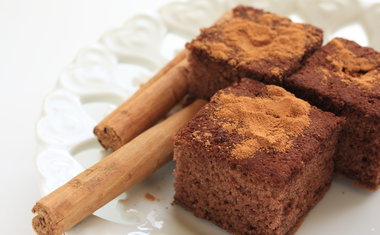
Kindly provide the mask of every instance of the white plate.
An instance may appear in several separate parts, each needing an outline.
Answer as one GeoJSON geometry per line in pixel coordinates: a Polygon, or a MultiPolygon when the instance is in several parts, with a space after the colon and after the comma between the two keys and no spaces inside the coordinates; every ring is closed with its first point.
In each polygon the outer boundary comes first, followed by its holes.
{"type": "MultiPolygon", "coordinates": [[[[295,20],[316,24],[325,30],[325,41],[335,36],[341,36],[380,49],[380,31],[377,26],[380,21],[380,4],[370,0],[362,3],[352,0],[300,0],[296,1],[282,0],[233,0],[190,0],[188,1],[176,1],[164,6],[157,12],[135,15],[119,28],[106,32],[100,39],[98,43],[80,51],[73,62],[64,69],[59,79],[56,89],[46,98],[42,115],[37,126],[38,149],[36,161],[42,180],[41,189],[43,196],[61,185],[90,165],[98,161],[107,154],[99,145],[92,133],[93,126],[119,104],[138,89],[139,84],[145,81],[179,51],[183,48],[183,44],[197,34],[200,27],[209,25],[222,13],[238,3],[248,4],[288,16],[295,20]]],[[[115,235],[124,234],[133,235],[152,234],[226,234],[222,230],[211,224],[193,216],[179,207],[171,205],[173,193],[173,178],[171,174],[174,164],[170,163],[149,178],[100,209],[69,232],[70,235],[101,234],[115,235]],[[153,194],[160,201],[150,201],[143,196],[147,193],[153,194]]],[[[353,186],[347,180],[335,179],[331,189],[325,197],[307,217],[297,234],[302,235],[333,235],[337,234],[354,235],[367,235],[380,234],[380,191],[375,193],[363,190],[353,186]]]]}

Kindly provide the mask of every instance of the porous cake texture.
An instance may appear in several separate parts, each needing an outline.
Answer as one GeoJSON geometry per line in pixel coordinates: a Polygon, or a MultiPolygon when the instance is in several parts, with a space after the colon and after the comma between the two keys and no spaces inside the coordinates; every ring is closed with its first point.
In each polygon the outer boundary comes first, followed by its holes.
{"type": "Polygon", "coordinates": [[[375,190],[380,187],[380,53],[368,47],[362,47],[354,42],[340,38],[336,38],[317,51],[307,60],[304,67],[290,77],[285,79],[285,87],[304,99],[324,110],[329,111],[346,118],[346,123],[343,128],[342,134],[339,139],[335,161],[336,172],[351,179],[356,183],[368,189],[375,190]]]}
{"type": "Polygon", "coordinates": [[[183,128],[175,135],[174,158],[176,162],[175,177],[175,203],[191,211],[197,216],[208,220],[234,234],[265,234],[269,235],[293,234],[305,215],[324,195],[331,183],[333,171],[333,156],[342,120],[331,113],[324,112],[295,97],[294,95],[275,85],[267,85],[251,79],[244,79],[239,83],[217,92],[206,106],[183,128]]]}
{"type": "Polygon", "coordinates": [[[308,24],[293,23],[290,19],[250,7],[244,6],[238,6],[212,27],[203,29],[198,37],[186,45],[189,52],[190,73],[188,80],[190,87],[190,92],[193,96],[201,98],[209,98],[218,90],[227,86],[243,77],[248,77],[271,84],[282,84],[283,78],[293,73],[301,66],[303,61],[307,57],[321,45],[323,34],[321,30],[308,24]]]}

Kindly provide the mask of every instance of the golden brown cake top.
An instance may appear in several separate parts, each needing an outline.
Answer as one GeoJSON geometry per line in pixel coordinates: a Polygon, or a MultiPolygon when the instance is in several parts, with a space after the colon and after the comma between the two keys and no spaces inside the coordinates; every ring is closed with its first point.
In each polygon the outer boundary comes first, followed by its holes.
{"type": "Polygon", "coordinates": [[[367,115],[380,117],[380,52],[368,47],[363,47],[353,41],[340,38],[335,38],[319,49],[305,61],[304,66],[292,76],[285,78],[287,86],[317,94],[325,100],[329,100],[327,105],[329,110],[334,110],[335,113],[351,112],[347,110],[357,110],[367,115]]]}
{"type": "Polygon", "coordinates": [[[333,65],[333,69],[329,70],[324,69],[325,79],[331,77],[331,74],[341,78],[341,81],[348,83],[352,83],[357,86],[361,89],[373,89],[376,85],[380,85],[380,54],[377,56],[365,56],[365,57],[358,53],[355,53],[348,48],[347,47],[347,41],[339,38],[334,38],[329,44],[330,54],[326,56],[326,60],[333,65]]]}
{"type": "Polygon", "coordinates": [[[282,65],[287,64],[286,60],[300,61],[307,52],[313,47],[320,44],[322,32],[318,29],[312,26],[304,24],[294,23],[287,18],[249,7],[242,6],[234,7],[231,18],[202,31],[201,35],[191,42],[191,47],[205,51],[208,55],[217,60],[227,61],[231,66],[240,65],[247,65],[259,61],[265,61],[270,62],[274,65],[271,69],[273,73],[282,73],[288,68],[282,65]]]}
{"type": "Polygon", "coordinates": [[[243,78],[240,82],[217,92],[208,104],[203,107],[186,126],[175,135],[175,145],[177,149],[176,154],[183,153],[186,158],[191,150],[205,161],[213,160],[220,161],[228,161],[233,169],[245,172],[259,180],[281,187],[297,176],[314,157],[320,154],[321,149],[325,148],[340,129],[344,119],[337,117],[331,113],[324,112],[294,96],[283,89],[275,86],[269,86],[255,80],[243,78]]]}
{"type": "Polygon", "coordinates": [[[254,97],[244,96],[238,96],[232,93],[219,92],[212,99],[217,105],[212,118],[224,129],[229,133],[237,132],[243,139],[242,143],[235,144],[231,152],[233,156],[239,159],[252,157],[256,151],[267,151],[284,152],[292,146],[292,140],[303,133],[304,128],[310,124],[310,119],[309,114],[311,106],[306,102],[297,98],[292,94],[277,86],[269,85],[266,88],[266,95],[254,97]]]}

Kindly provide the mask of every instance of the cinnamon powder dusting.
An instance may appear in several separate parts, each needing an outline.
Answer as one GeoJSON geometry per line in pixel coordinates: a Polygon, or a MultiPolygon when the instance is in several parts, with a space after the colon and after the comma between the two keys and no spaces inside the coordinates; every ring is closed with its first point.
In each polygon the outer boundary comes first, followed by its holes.
{"type": "Polygon", "coordinates": [[[235,131],[245,139],[242,142],[234,146],[232,150],[232,155],[239,159],[252,157],[256,151],[268,151],[283,152],[292,146],[292,138],[302,135],[304,128],[310,124],[309,114],[311,106],[306,102],[295,97],[281,88],[276,86],[267,86],[267,96],[263,97],[258,97],[236,96],[232,94],[222,93],[214,97],[218,105],[215,112],[215,118],[219,123],[229,134],[235,131]]]}
{"type": "Polygon", "coordinates": [[[326,57],[326,58],[335,68],[334,74],[344,79],[343,82],[348,83],[352,83],[356,84],[359,88],[364,89],[369,89],[373,88],[375,84],[380,84],[380,68],[379,70],[380,61],[358,56],[345,47],[339,39],[335,39],[330,42],[333,45],[335,53],[326,57]]]}
{"type": "MultiPolygon", "coordinates": [[[[288,19],[274,14],[267,13],[255,15],[259,23],[246,19],[235,17],[223,23],[206,30],[211,35],[217,35],[217,40],[197,40],[193,41],[193,45],[208,51],[215,58],[225,60],[231,59],[228,62],[233,66],[247,64],[257,61],[263,60],[280,59],[288,59],[301,58],[307,49],[306,46],[317,43],[319,38],[306,31],[303,24],[293,23],[288,19]],[[274,27],[272,22],[276,22],[276,26],[274,27]]],[[[276,73],[281,73],[280,68],[274,68],[276,73]]]]}

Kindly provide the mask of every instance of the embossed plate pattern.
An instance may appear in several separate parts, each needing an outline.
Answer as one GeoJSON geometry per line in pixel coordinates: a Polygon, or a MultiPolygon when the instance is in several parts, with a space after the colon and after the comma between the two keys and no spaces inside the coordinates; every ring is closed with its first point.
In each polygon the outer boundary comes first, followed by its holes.
{"type": "MultiPolygon", "coordinates": [[[[250,5],[288,16],[297,21],[312,23],[324,29],[326,41],[335,36],[341,36],[354,40],[363,45],[370,45],[380,50],[380,31],[378,27],[380,20],[380,1],[330,0],[191,0],[187,1],[174,1],[164,6],[157,12],[136,15],[128,20],[120,27],[106,32],[97,43],[79,51],[74,61],[64,69],[59,77],[57,87],[46,99],[43,108],[43,113],[37,125],[38,150],[36,160],[38,169],[41,175],[41,192],[45,195],[66,182],[71,178],[108,154],[100,147],[92,133],[93,126],[119,104],[137,90],[140,84],[148,80],[152,75],[181,49],[186,41],[198,34],[200,27],[209,25],[222,13],[239,3],[250,5]]],[[[123,234],[133,235],[154,234],[227,234],[217,227],[195,217],[176,206],[171,205],[173,192],[171,172],[175,164],[170,163],[143,182],[117,198],[99,210],[70,231],[69,235],[102,234],[116,235],[123,234]],[[156,196],[158,200],[150,201],[143,198],[147,192],[156,196]]],[[[336,179],[331,189],[322,201],[308,216],[298,232],[299,235],[360,234],[380,234],[380,192],[374,193],[359,189],[344,180],[336,179]]]]}

